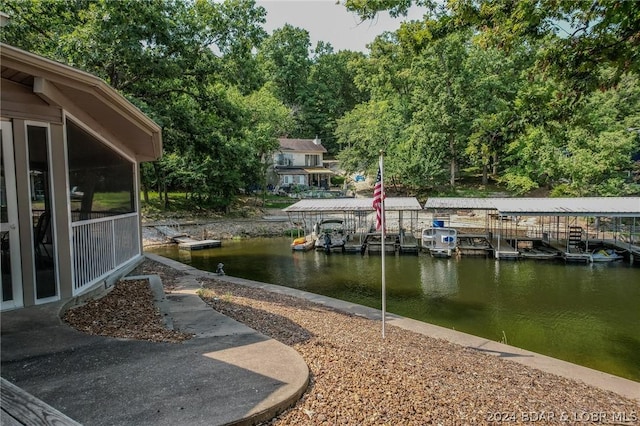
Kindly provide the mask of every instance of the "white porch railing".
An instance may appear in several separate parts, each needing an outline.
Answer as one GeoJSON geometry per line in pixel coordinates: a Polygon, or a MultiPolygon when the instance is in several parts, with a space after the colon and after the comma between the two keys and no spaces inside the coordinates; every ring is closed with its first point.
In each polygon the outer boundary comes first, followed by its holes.
{"type": "Polygon", "coordinates": [[[140,254],[139,220],[137,212],[129,214],[102,218],[72,223],[73,277],[73,291],[75,295],[107,276],[111,272],[140,254]]]}

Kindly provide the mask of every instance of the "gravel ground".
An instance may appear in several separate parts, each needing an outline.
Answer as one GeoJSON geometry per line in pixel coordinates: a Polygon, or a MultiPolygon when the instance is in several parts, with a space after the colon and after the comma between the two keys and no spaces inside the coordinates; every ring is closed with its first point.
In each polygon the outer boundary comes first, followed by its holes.
{"type": "MultiPolygon", "coordinates": [[[[522,424],[539,423],[590,424],[639,424],[640,404],[612,393],[440,340],[388,326],[385,340],[381,339],[379,322],[347,314],[303,300],[211,279],[202,279],[206,301],[212,308],[296,349],[304,358],[312,374],[310,387],[296,406],[266,424],[273,425],[371,425],[480,424],[501,423],[522,424]]],[[[132,275],[153,273],[161,276],[167,292],[172,291],[175,280],[181,273],[147,259],[132,275]]],[[[149,299],[140,300],[141,292],[125,286],[118,286],[122,293],[108,295],[149,304],[149,299]]],[[[92,311],[92,321],[104,324],[100,319],[114,307],[92,311]]],[[[141,326],[137,338],[145,338],[147,326],[132,319],[129,324],[134,327],[141,326]]],[[[129,308],[119,304],[118,320],[125,320],[129,308]]],[[[149,331],[149,339],[158,331],[149,331]]]]}
{"type": "Polygon", "coordinates": [[[296,349],[309,365],[312,375],[311,387],[296,406],[268,423],[272,425],[310,424],[315,425],[402,425],[516,423],[596,423],[625,424],[620,418],[629,420],[626,424],[638,424],[640,404],[605,391],[453,344],[390,326],[383,341],[379,322],[347,314],[299,299],[213,280],[202,280],[202,284],[210,292],[205,299],[214,309],[296,349]]]}
{"type": "Polygon", "coordinates": [[[183,333],[165,328],[161,315],[154,305],[153,297],[148,280],[130,280],[117,283],[112,290],[100,299],[92,300],[85,304],[68,310],[63,314],[63,320],[73,327],[89,334],[132,339],[147,340],[157,342],[180,342],[191,338],[192,334],[183,333]]]}

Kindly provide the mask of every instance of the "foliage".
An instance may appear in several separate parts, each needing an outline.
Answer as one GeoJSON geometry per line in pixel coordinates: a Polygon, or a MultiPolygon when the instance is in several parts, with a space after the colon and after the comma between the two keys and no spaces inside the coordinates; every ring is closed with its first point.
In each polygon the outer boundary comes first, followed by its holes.
{"type": "Polygon", "coordinates": [[[355,85],[353,68],[349,65],[365,57],[362,53],[346,51],[334,52],[330,45],[320,43],[315,50],[316,55],[311,65],[305,94],[298,119],[299,123],[300,135],[310,138],[317,136],[321,138],[323,145],[329,153],[337,153],[339,149],[334,134],[338,119],[357,105],[367,100],[367,93],[355,85]]]}
{"type": "Polygon", "coordinates": [[[275,145],[278,134],[286,126],[282,104],[258,92],[255,96],[267,101],[253,100],[251,93],[261,82],[253,51],[267,35],[260,25],[264,23],[264,9],[255,7],[253,0],[232,0],[222,3],[200,0],[189,3],[171,0],[119,1],[102,0],[98,1],[41,2],[9,1],[5,3],[14,18],[1,34],[4,41],[83,69],[101,77],[127,97],[162,126],[165,157],[152,167],[142,167],[144,188],[155,186],[165,193],[169,187],[188,188],[192,197],[223,210],[229,206],[239,189],[263,174],[260,160],[266,150],[275,145]],[[256,105],[272,108],[270,113],[260,115],[256,105]],[[248,96],[242,99],[234,85],[239,85],[248,96]]]}
{"type": "MultiPolygon", "coordinates": [[[[636,56],[640,14],[637,3],[616,1],[572,2],[566,1],[452,0],[446,4],[425,2],[348,0],[346,6],[368,20],[384,9],[402,15],[412,3],[430,7],[424,20],[405,23],[395,34],[383,34],[372,44],[369,58],[359,61],[356,83],[367,88],[376,102],[386,101],[396,106],[400,139],[386,154],[396,160],[395,171],[406,185],[438,187],[449,167],[449,185],[455,184],[457,170],[469,164],[482,170],[483,183],[488,184],[490,173],[511,190],[522,194],[540,187],[557,188],[557,193],[576,195],[618,195],[638,192],[636,167],[630,159],[639,152],[638,115],[640,111],[636,56]]],[[[372,146],[354,127],[373,128],[365,116],[346,115],[337,134],[349,151],[344,157],[364,158],[354,145],[372,146]]]]}
{"type": "Polygon", "coordinates": [[[273,34],[262,44],[258,54],[258,58],[267,81],[271,83],[268,87],[272,88],[275,95],[284,102],[284,104],[295,109],[302,103],[305,93],[310,64],[309,54],[310,42],[308,31],[287,24],[281,28],[274,30],[273,34]]]}
{"type": "Polygon", "coordinates": [[[457,25],[468,25],[481,30],[476,37],[481,45],[493,45],[508,49],[525,42],[542,41],[539,53],[539,65],[564,81],[570,82],[576,90],[587,92],[595,88],[614,86],[625,73],[640,71],[640,62],[633,59],[637,54],[640,23],[640,3],[635,1],[617,0],[578,1],[572,0],[521,0],[516,2],[509,0],[451,0],[449,4],[453,22],[457,25]],[[608,75],[601,73],[602,66],[612,68],[614,72],[608,75]]]}
{"type": "Polygon", "coordinates": [[[520,194],[541,188],[555,195],[621,195],[638,193],[640,178],[640,67],[637,55],[640,30],[640,3],[631,1],[512,0],[346,0],[345,6],[367,20],[384,10],[401,17],[413,3],[427,8],[423,20],[403,23],[397,31],[380,34],[370,46],[369,54],[334,50],[330,43],[319,42],[312,51],[308,30],[287,25],[268,35],[263,28],[266,12],[252,0],[56,0],[4,0],[2,9],[13,17],[0,34],[2,41],[98,75],[162,126],[165,156],[159,161],[142,165],[142,185],[145,197],[158,192],[167,206],[173,190],[182,190],[193,205],[227,211],[240,193],[265,187],[268,162],[279,137],[320,138],[330,154],[336,154],[345,172],[375,174],[380,150],[385,153],[385,175],[391,187],[415,192],[436,191],[453,195],[462,193],[454,186],[468,177],[461,171],[471,169],[482,178],[481,194],[495,181],[520,194]]]}
{"type": "Polygon", "coordinates": [[[334,176],[332,176],[330,181],[332,186],[342,186],[344,183],[346,179],[344,176],[340,176],[336,175],[334,176]]]}

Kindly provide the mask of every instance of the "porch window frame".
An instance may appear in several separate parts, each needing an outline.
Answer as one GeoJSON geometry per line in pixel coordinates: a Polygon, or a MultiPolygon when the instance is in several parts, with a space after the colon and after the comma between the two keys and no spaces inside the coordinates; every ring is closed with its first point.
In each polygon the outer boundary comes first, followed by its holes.
{"type": "Polygon", "coordinates": [[[18,201],[16,182],[16,168],[13,125],[13,121],[2,117],[0,120],[1,124],[0,129],[3,141],[0,145],[0,155],[10,155],[10,160],[5,165],[6,192],[5,196],[7,200],[7,220],[10,224],[10,219],[14,219],[16,228],[13,232],[9,231],[10,245],[15,250],[11,254],[11,272],[12,300],[0,301],[0,311],[5,311],[24,307],[24,281],[22,278],[22,270],[19,252],[22,243],[20,235],[18,211],[17,201],[18,201]],[[7,146],[9,152],[4,152],[2,144],[7,146]],[[17,262],[13,257],[18,257],[17,262]]]}
{"type": "Polygon", "coordinates": [[[73,221],[71,209],[71,194],[67,190],[67,218],[69,229],[69,245],[71,249],[71,272],[72,292],[73,296],[79,295],[110,276],[113,272],[138,259],[142,254],[140,219],[140,199],[139,164],[135,158],[108,140],[71,113],[64,111],[63,116],[64,151],[65,163],[65,187],[69,189],[70,183],[69,179],[68,132],[67,123],[70,119],[74,124],[101,143],[133,164],[132,175],[133,173],[134,212],[120,213],[106,218],[90,219],[73,221]],[[115,261],[117,248],[114,243],[113,254],[114,264],[105,272],[98,275],[83,283],[78,283],[77,267],[82,268],[82,266],[76,265],[76,253],[80,253],[83,249],[74,245],[74,235],[82,228],[103,222],[114,222],[120,219],[136,217],[136,232],[135,239],[138,244],[138,254],[116,265],[115,261]]]}
{"type": "MultiPolygon", "coordinates": [[[[34,279],[32,285],[34,305],[40,305],[60,300],[61,296],[60,275],[60,270],[59,257],[55,255],[58,245],[58,234],[56,224],[56,199],[53,187],[53,168],[51,167],[52,159],[52,142],[51,123],[34,120],[24,120],[24,128],[25,142],[27,145],[26,153],[27,157],[27,172],[31,173],[31,159],[29,156],[29,146],[28,127],[40,127],[46,129],[48,178],[50,197],[50,211],[51,235],[53,242],[53,261],[55,266],[54,271],[56,294],[53,296],[42,298],[37,298],[37,274],[35,262],[36,258],[34,239],[34,228],[33,217],[30,218],[30,233],[31,263],[31,267],[34,279]]],[[[29,194],[29,211],[33,212],[33,200],[30,187],[29,194]]]]}

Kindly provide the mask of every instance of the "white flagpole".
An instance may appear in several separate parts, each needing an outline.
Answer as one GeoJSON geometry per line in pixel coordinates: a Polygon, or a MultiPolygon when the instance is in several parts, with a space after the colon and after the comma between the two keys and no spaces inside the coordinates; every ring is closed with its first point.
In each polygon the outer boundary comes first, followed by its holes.
{"type": "Polygon", "coordinates": [[[386,284],[385,261],[385,207],[384,176],[383,157],[383,153],[381,150],[379,161],[381,188],[381,246],[382,250],[381,257],[381,266],[382,308],[382,338],[385,339],[386,300],[386,284]]]}

